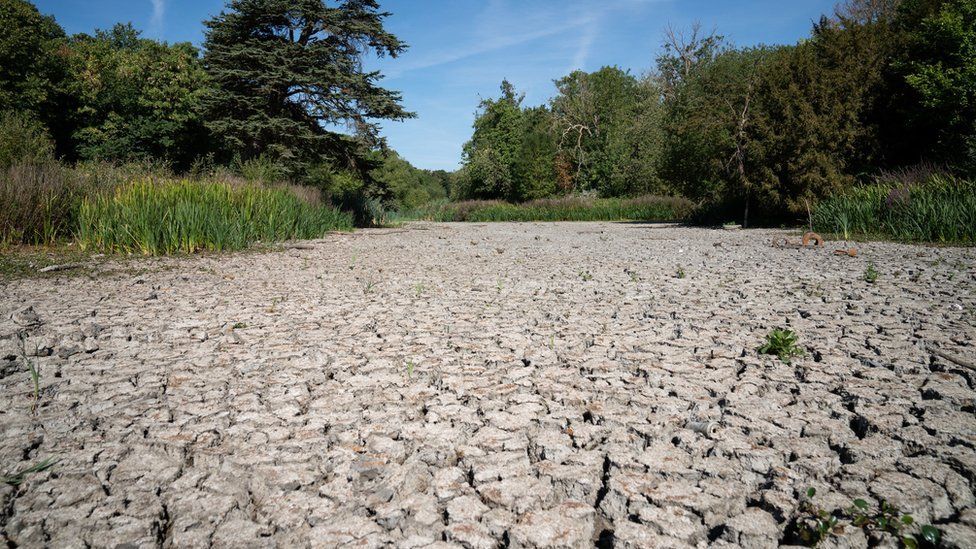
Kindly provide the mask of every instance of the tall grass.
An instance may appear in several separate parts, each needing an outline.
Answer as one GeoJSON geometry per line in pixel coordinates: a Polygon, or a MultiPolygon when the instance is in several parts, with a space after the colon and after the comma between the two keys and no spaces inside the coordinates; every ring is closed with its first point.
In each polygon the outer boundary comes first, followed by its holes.
{"type": "Polygon", "coordinates": [[[185,181],[137,182],[119,187],[114,192],[85,198],[80,206],[78,240],[83,247],[112,252],[151,255],[213,251],[239,250],[258,242],[272,242],[293,239],[318,238],[333,230],[351,230],[352,217],[334,208],[306,202],[286,188],[267,188],[250,185],[234,186],[226,183],[185,181]]]}
{"type": "Polygon", "coordinates": [[[694,204],[685,198],[654,196],[649,195],[630,199],[603,199],[580,197],[568,197],[536,200],[520,204],[492,201],[435,202],[417,210],[402,213],[397,217],[402,220],[414,219],[447,222],[519,222],[542,221],[629,221],[671,222],[685,220],[694,209],[694,204]]]}
{"type": "Polygon", "coordinates": [[[816,231],[841,235],[846,239],[862,237],[881,237],[910,242],[976,244],[976,182],[958,179],[950,176],[934,174],[922,180],[905,182],[889,178],[880,178],[873,184],[855,188],[826,200],[818,206],[812,217],[816,231]]]}

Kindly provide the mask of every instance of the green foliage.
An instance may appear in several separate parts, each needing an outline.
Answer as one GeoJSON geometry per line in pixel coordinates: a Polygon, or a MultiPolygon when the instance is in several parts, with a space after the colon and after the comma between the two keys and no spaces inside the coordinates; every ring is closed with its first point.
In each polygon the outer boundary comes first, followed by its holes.
{"type": "Polygon", "coordinates": [[[370,172],[370,176],[387,195],[392,208],[399,211],[415,209],[433,201],[447,199],[450,188],[450,176],[447,172],[423,170],[416,168],[393,151],[389,151],[384,154],[379,154],[378,166],[370,172]]]}
{"type": "Polygon", "coordinates": [[[792,358],[804,355],[804,351],[798,346],[799,338],[796,333],[788,329],[775,329],[766,336],[766,340],[764,344],[758,348],[758,353],[776,356],[782,361],[787,364],[791,363],[792,358]]]}
{"type": "Polygon", "coordinates": [[[976,173],[976,0],[948,0],[937,2],[918,2],[908,2],[900,22],[907,34],[903,58],[898,60],[897,68],[917,101],[918,108],[912,110],[910,122],[933,140],[927,149],[935,160],[947,160],[963,167],[972,173],[976,173]]]}
{"type": "Polygon", "coordinates": [[[36,165],[54,161],[54,144],[43,125],[20,112],[0,112],[0,170],[6,170],[15,164],[24,165],[36,165]]]}
{"type": "Polygon", "coordinates": [[[67,50],[68,90],[76,107],[70,114],[73,124],[73,144],[79,158],[118,161],[158,159],[186,167],[206,150],[200,106],[208,84],[197,50],[188,43],[171,45],[141,38],[133,26],[119,24],[109,31],[97,31],[94,36],[78,35],[71,39],[67,50]]]}
{"type": "Polygon", "coordinates": [[[284,163],[292,173],[300,173],[323,156],[334,160],[335,165],[354,167],[362,159],[364,149],[379,143],[377,119],[401,120],[413,116],[400,106],[400,94],[378,86],[381,74],[364,70],[361,57],[367,53],[396,57],[407,47],[383,27],[385,17],[374,0],[360,0],[333,5],[322,0],[230,0],[225,10],[207,22],[204,63],[213,83],[213,92],[206,97],[207,126],[235,154],[245,159],[266,154],[284,163]],[[343,125],[354,128],[354,138],[325,129],[343,125]]]}
{"type": "Polygon", "coordinates": [[[814,227],[818,232],[842,235],[846,238],[880,236],[908,242],[971,244],[976,242],[976,182],[943,175],[935,175],[917,183],[880,180],[872,184],[856,187],[828,199],[818,205],[813,216],[814,227]]]}
{"type": "Polygon", "coordinates": [[[502,96],[498,99],[484,99],[479,106],[479,112],[476,117],[472,139],[464,147],[464,158],[465,164],[463,196],[467,198],[496,199],[517,199],[514,186],[515,166],[521,157],[525,128],[521,106],[523,96],[517,94],[513,86],[506,79],[501,86],[502,96]]]}
{"type": "Polygon", "coordinates": [[[24,0],[0,0],[0,52],[0,112],[11,110],[21,111],[49,124],[63,114],[58,110],[59,100],[58,88],[63,77],[61,69],[61,57],[65,37],[64,32],[51,16],[42,16],[33,4],[24,0]]]}
{"type": "Polygon", "coordinates": [[[865,499],[855,499],[849,509],[829,512],[812,503],[817,491],[813,488],[809,488],[806,493],[807,497],[800,505],[801,516],[796,520],[798,536],[802,542],[810,546],[817,546],[832,535],[841,533],[845,527],[840,524],[841,520],[849,521],[850,525],[867,533],[876,532],[889,534],[896,539],[901,547],[908,549],[916,549],[920,547],[937,547],[941,539],[941,531],[933,525],[918,525],[911,514],[905,514],[885,500],[881,500],[874,511],[865,499]]]}
{"type": "Polygon", "coordinates": [[[335,209],[306,202],[287,189],[250,186],[234,187],[228,184],[182,181],[167,181],[158,183],[140,182],[121,186],[114,193],[85,198],[80,209],[78,239],[82,246],[109,252],[150,255],[243,249],[257,242],[274,242],[292,239],[318,238],[333,230],[349,230],[353,224],[351,218],[335,209]]]}
{"type": "Polygon", "coordinates": [[[864,280],[871,284],[875,283],[878,279],[880,275],[876,268],[872,262],[867,268],[864,275],[864,280]]]}
{"type": "Polygon", "coordinates": [[[659,86],[651,79],[639,80],[628,72],[616,67],[605,67],[593,73],[577,71],[556,82],[559,93],[551,103],[560,156],[571,166],[565,185],[575,191],[594,191],[605,197],[618,196],[631,196],[664,190],[657,175],[663,129],[660,124],[661,111],[659,86]]]}
{"type": "Polygon", "coordinates": [[[684,220],[690,215],[694,207],[690,201],[674,197],[644,196],[632,199],[602,199],[575,197],[536,200],[520,204],[515,204],[498,201],[473,201],[432,203],[416,211],[400,213],[401,219],[417,219],[447,222],[483,222],[574,221],[625,221],[672,222],[684,220]]]}

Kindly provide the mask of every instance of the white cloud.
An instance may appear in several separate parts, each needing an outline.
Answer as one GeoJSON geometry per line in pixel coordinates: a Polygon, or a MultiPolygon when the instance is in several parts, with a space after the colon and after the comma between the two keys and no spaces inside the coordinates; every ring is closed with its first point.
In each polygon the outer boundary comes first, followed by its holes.
{"type": "Polygon", "coordinates": [[[150,31],[154,34],[158,34],[162,32],[164,21],[166,5],[166,0],[150,0],[152,5],[152,12],[150,20],[150,31]]]}

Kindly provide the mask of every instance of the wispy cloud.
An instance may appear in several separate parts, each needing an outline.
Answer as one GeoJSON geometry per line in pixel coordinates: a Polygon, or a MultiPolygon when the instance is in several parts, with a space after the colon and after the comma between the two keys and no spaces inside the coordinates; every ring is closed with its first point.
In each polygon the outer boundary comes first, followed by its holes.
{"type": "Polygon", "coordinates": [[[163,29],[166,6],[166,0],[150,0],[152,5],[152,12],[150,20],[150,26],[149,26],[151,33],[157,35],[161,33],[163,29]]]}
{"type": "Polygon", "coordinates": [[[572,69],[584,67],[589,58],[592,50],[599,37],[601,22],[608,12],[624,9],[634,9],[649,4],[673,0],[613,0],[604,2],[596,9],[587,2],[568,1],[563,3],[544,4],[536,9],[529,9],[524,3],[507,0],[491,0],[482,10],[467,35],[472,38],[465,42],[411,59],[406,57],[384,71],[387,76],[394,77],[413,71],[435,67],[548,38],[568,35],[564,42],[576,46],[572,60],[572,69]]]}

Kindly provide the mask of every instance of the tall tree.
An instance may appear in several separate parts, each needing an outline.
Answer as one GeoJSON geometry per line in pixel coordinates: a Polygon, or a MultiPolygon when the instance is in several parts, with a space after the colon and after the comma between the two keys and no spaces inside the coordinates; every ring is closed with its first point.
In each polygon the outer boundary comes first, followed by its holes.
{"type": "Polygon", "coordinates": [[[402,120],[413,115],[402,108],[400,93],[379,87],[380,73],[364,70],[363,58],[367,55],[398,57],[407,47],[384,27],[385,12],[380,11],[376,0],[231,0],[226,11],[206,22],[205,65],[214,83],[214,90],[207,100],[208,125],[215,135],[224,137],[231,151],[245,158],[268,154],[298,170],[325,156],[343,168],[358,167],[364,157],[363,149],[380,145],[378,119],[402,120]]]}
{"type": "Polygon", "coordinates": [[[520,156],[525,132],[523,112],[521,106],[524,96],[518,93],[510,82],[504,80],[501,85],[501,96],[497,99],[488,98],[481,101],[474,125],[474,132],[470,141],[465,144],[463,149],[467,185],[464,194],[472,198],[485,198],[518,199],[514,186],[516,166],[520,156]]]}
{"type": "Polygon", "coordinates": [[[24,113],[45,123],[58,137],[62,134],[60,120],[63,110],[61,103],[63,99],[59,92],[63,73],[60,57],[64,50],[65,33],[52,17],[42,15],[32,3],[25,0],[0,0],[0,93],[0,111],[16,111],[24,113]]]}
{"type": "Polygon", "coordinates": [[[207,77],[202,68],[197,49],[188,43],[170,45],[141,37],[131,24],[119,25],[108,31],[98,31],[92,36],[81,34],[71,38],[66,58],[69,77],[66,84],[76,106],[70,116],[74,126],[73,138],[79,157],[124,161],[142,159],[161,159],[174,163],[177,167],[185,168],[198,156],[206,152],[203,126],[200,111],[201,100],[207,89],[207,77]]]}

